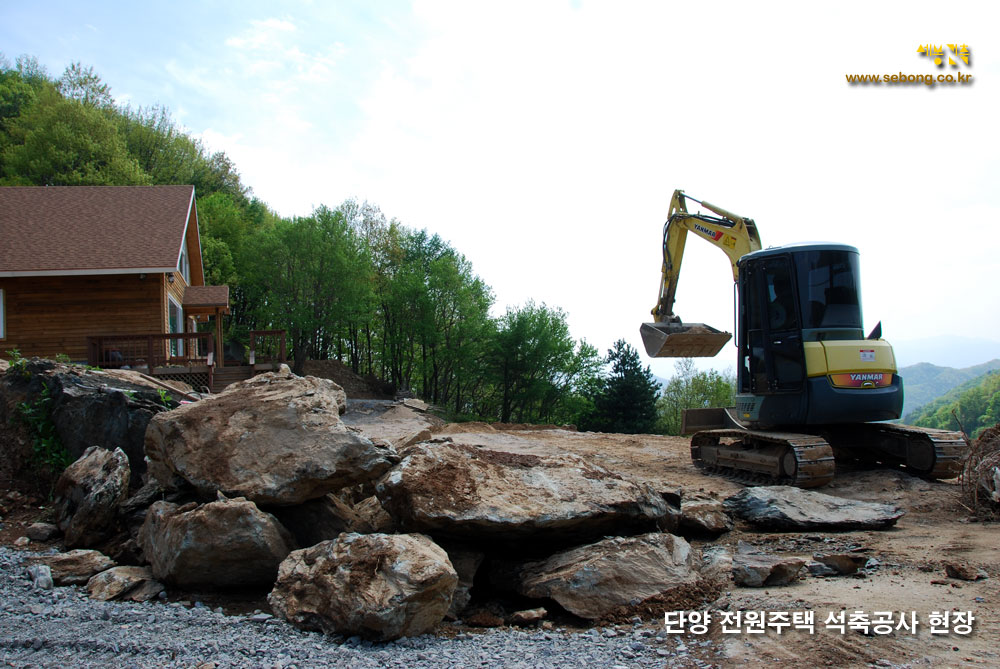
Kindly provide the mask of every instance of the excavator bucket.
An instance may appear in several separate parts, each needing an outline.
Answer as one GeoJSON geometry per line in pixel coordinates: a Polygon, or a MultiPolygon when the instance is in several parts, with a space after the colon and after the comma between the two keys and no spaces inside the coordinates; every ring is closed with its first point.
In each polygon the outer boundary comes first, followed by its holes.
{"type": "Polygon", "coordinates": [[[640,331],[647,354],[651,357],[714,357],[732,337],[731,333],[723,332],[702,323],[693,323],[685,324],[661,322],[663,323],[643,323],[640,331]]]}

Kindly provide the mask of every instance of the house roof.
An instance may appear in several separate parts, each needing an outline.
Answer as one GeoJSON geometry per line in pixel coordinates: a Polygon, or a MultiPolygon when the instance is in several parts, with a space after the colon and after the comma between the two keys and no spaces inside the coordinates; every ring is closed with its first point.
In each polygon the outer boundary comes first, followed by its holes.
{"type": "Polygon", "coordinates": [[[186,309],[192,307],[228,307],[229,303],[229,288],[226,284],[222,286],[190,286],[186,287],[183,299],[183,307],[186,309]]]}
{"type": "Polygon", "coordinates": [[[0,276],[139,273],[169,272],[176,269],[194,199],[194,187],[190,185],[174,186],[88,186],[0,187],[0,276]]]}

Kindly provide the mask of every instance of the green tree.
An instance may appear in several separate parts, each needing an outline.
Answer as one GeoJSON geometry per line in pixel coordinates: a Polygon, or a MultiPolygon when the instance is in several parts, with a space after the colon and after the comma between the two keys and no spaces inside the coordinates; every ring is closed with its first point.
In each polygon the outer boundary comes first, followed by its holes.
{"type": "Polygon", "coordinates": [[[685,358],[675,362],[675,374],[668,382],[657,404],[658,424],[658,431],[665,434],[674,435],[681,435],[682,413],[684,409],[733,406],[736,383],[735,375],[731,372],[721,373],[715,370],[697,371],[693,359],[685,358]]]}
{"type": "Polygon", "coordinates": [[[84,68],[79,61],[69,64],[56,84],[57,88],[65,98],[78,101],[88,106],[106,108],[113,106],[110,86],[102,81],[91,66],[84,68]]]}
{"type": "Polygon", "coordinates": [[[540,415],[546,405],[554,402],[553,394],[566,383],[559,378],[571,365],[574,359],[574,342],[570,336],[565,314],[562,310],[529,302],[520,308],[510,309],[500,318],[487,355],[487,366],[493,376],[496,410],[495,417],[502,422],[527,422],[540,415]]]}
{"type": "Polygon", "coordinates": [[[103,111],[63,97],[50,85],[45,85],[39,93],[36,101],[7,123],[9,139],[3,150],[4,185],[131,185],[148,184],[150,179],[130,156],[113,123],[103,111]]]}
{"type": "Polygon", "coordinates": [[[660,389],[649,367],[643,367],[637,351],[623,339],[619,339],[609,351],[605,361],[610,368],[610,373],[598,383],[593,401],[594,407],[592,413],[581,420],[581,427],[586,430],[632,434],[653,432],[656,422],[656,404],[660,389]]]}

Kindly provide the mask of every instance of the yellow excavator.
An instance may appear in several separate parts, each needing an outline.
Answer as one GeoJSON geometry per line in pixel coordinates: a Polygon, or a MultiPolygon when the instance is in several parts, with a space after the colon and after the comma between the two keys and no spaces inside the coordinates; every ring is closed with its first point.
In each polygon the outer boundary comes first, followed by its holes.
{"type": "Polygon", "coordinates": [[[793,244],[763,249],[755,222],[675,190],[663,232],[663,261],[658,301],[652,312],[654,322],[641,325],[643,343],[650,357],[714,357],[733,335],[702,323],[685,323],[672,311],[688,232],[721,249],[730,258],[738,299],[736,322],[737,380],[735,407],[695,409],[684,411],[682,432],[690,435],[693,462],[706,470],[751,481],[810,487],[822,486],[835,476],[835,459],[899,467],[924,477],[942,479],[958,476],[968,447],[961,433],[881,422],[900,418],[904,392],[891,345],[881,337],[881,323],[866,337],[861,326],[859,250],[844,244],[793,244]],[[698,203],[710,213],[689,213],[687,200],[698,203]]]}

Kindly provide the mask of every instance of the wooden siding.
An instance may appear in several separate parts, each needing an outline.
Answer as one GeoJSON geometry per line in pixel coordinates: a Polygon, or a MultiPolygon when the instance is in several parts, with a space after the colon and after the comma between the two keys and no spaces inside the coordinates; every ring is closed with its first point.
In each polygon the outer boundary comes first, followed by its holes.
{"type": "Polygon", "coordinates": [[[99,334],[142,334],[166,332],[165,288],[166,282],[163,274],[146,275],[144,280],[133,274],[89,276],[0,278],[0,288],[4,289],[6,325],[6,336],[0,343],[3,351],[16,348],[25,356],[53,357],[61,353],[75,361],[87,360],[87,336],[99,334]]]}

